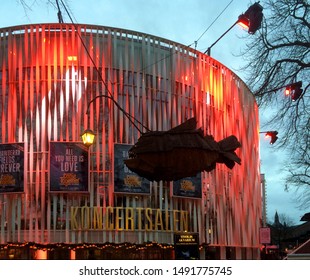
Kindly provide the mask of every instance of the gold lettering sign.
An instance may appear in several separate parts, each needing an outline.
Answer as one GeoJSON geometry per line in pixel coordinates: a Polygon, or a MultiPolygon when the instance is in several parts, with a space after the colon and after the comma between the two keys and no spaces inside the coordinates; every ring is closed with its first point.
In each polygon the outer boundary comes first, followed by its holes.
{"type": "Polygon", "coordinates": [[[4,186],[7,185],[11,186],[15,186],[15,180],[13,176],[8,174],[4,174],[6,175],[2,175],[0,178],[0,186],[4,186]]]}
{"type": "Polygon", "coordinates": [[[195,190],[195,186],[193,184],[190,180],[182,180],[181,185],[181,190],[186,191],[190,191],[194,192],[195,190]]]}
{"type": "Polygon", "coordinates": [[[198,235],[196,234],[176,234],[175,237],[175,244],[178,245],[190,245],[199,244],[198,239],[198,235]]]}
{"type": "Polygon", "coordinates": [[[189,230],[189,216],[188,211],[180,210],[167,210],[147,208],[117,207],[92,207],[85,206],[81,207],[71,207],[71,230],[106,230],[129,231],[139,230],[152,231],[181,232],[185,232],[189,230]]]}
{"type": "Polygon", "coordinates": [[[124,179],[124,185],[128,187],[141,187],[141,183],[142,183],[140,178],[136,175],[127,175],[124,179]]]}
{"type": "Polygon", "coordinates": [[[79,180],[80,182],[79,178],[77,178],[76,174],[70,173],[66,173],[61,177],[60,178],[60,184],[66,186],[66,187],[70,185],[79,185],[79,180]]]}

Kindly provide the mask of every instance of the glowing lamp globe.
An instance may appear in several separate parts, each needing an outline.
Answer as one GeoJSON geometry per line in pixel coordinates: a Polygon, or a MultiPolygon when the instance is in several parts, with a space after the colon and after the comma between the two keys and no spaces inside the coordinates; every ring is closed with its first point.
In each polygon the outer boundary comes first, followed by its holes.
{"type": "Polygon", "coordinates": [[[89,147],[90,146],[94,143],[95,137],[95,133],[91,130],[87,129],[87,131],[86,129],[82,135],[81,134],[82,140],[84,144],[85,145],[89,147]]]}
{"type": "Polygon", "coordinates": [[[238,19],[237,24],[243,28],[244,29],[248,31],[249,30],[250,22],[248,18],[243,14],[241,15],[240,15],[238,19]]]}

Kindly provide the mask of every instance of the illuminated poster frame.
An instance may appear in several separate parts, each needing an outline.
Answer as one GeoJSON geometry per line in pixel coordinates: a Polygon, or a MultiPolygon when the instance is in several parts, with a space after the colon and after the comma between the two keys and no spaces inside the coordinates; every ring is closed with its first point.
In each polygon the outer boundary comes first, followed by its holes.
{"type": "Polygon", "coordinates": [[[199,246],[199,234],[197,233],[188,233],[184,232],[186,233],[174,234],[174,238],[175,258],[177,260],[196,260],[200,259],[199,246]]]}
{"type": "Polygon", "coordinates": [[[145,178],[141,177],[135,173],[128,169],[124,162],[124,160],[128,158],[128,152],[132,145],[128,144],[123,144],[115,143],[114,146],[114,193],[140,194],[149,195],[150,193],[150,181],[145,178]]]}
{"type": "Polygon", "coordinates": [[[175,181],[173,181],[173,196],[179,197],[196,198],[202,198],[202,186],[201,173],[198,173],[196,176],[192,177],[188,177],[175,181]]]}
{"type": "Polygon", "coordinates": [[[79,142],[50,142],[49,163],[49,192],[76,193],[89,193],[89,150],[83,143],[79,142]]]}
{"type": "Polygon", "coordinates": [[[17,193],[24,193],[24,187],[25,183],[24,176],[25,159],[24,150],[24,143],[7,143],[5,144],[0,144],[0,194],[17,193]]]}

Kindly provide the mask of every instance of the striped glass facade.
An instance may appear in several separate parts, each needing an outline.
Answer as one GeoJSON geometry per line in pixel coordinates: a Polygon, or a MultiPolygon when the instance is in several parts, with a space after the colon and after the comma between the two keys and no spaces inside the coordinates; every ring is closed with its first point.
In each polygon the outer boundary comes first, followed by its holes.
{"type": "MultiPolygon", "coordinates": [[[[258,108],[253,95],[243,81],[229,69],[207,55],[178,43],[147,34],[103,26],[59,24],[35,24],[0,29],[0,144],[24,144],[23,192],[6,192],[0,177],[0,244],[31,242],[42,244],[64,243],[68,244],[99,243],[121,243],[142,244],[147,241],[173,245],[175,233],[198,233],[201,249],[207,244],[215,249],[219,258],[228,258],[227,254],[233,254],[232,258],[259,259],[259,230],[262,214],[259,163],[259,129],[258,108]],[[218,141],[232,134],[238,138],[242,146],[236,152],[243,162],[231,170],[220,164],[211,172],[201,173],[201,197],[174,196],[172,189],[173,182],[150,182],[149,194],[114,192],[114,144],[134,144],[146,127],[151,130],[167,130],[195,116],[205,134],[211,134],[218,141]],[[89,148],[89,184],[87,193],[50,192],[50,142],[81,142],[80,137],[85,129],[92,129],[96,134],[96,143],[89,148]],[[112,96],[125,111],[143,124],[136,123],[138,130],[122,110],[118,109],[110,98],[99,98],[89,106],[89,114],[86,114],[90,100],[101,94],[112,96]]],[[[2,152],[0,158],[3,169],[14,168],[2,152]]]]}

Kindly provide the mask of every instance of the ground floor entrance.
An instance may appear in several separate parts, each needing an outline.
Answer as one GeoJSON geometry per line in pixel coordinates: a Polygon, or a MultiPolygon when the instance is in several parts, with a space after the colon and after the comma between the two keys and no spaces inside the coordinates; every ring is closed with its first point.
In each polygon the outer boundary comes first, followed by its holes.
{"type": "Polygon", "coordinates": [[[199,259],[212,260],[229,259],[233,260],[238,259],[261,259],[258,251],[253,248],[241,248],[220,246],[200,245],[195,248],[183,247],[187,250],[180,249],[184,254],[180,255],[179,249],[173,244],[163,244],[154,242],[150,242],[142,244],[124,243],[111,243],[93,244],[89,243],[79,244],[53,243],[55,244],[41,244],[30,242],[25,243],[16,243],[0,244],[0,260],[14,259],[25,260],[88,260],[164,260],[187,259],[199,259]]]}

